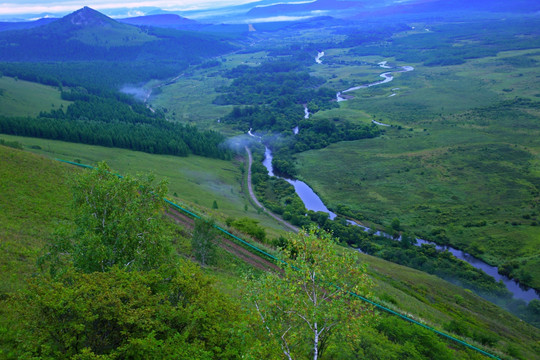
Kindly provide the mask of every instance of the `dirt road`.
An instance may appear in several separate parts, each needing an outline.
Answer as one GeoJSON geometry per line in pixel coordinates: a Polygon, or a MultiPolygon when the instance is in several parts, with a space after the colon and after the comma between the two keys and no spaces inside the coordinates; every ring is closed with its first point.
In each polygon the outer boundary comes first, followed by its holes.
{"type": "MultiPolygon", "coordinates": [[[[272,262],[249,251],[240,245],[234,242],[225,236],[219,236],[216,244],[228,252],[253,266],[264,271],[269,271],[280,272],[281,268],[272,262]]],[[[177,223],[183,226],[188,232],[192,232],[194,228],[194,220],[186,215],[175,209],[169,208],[166,214],[177,223]]]]}
{"type": "Polygon", "coordinates": [[[287,230],[291,230],[295,232],[299,232],[299,228],[295,226],[284,220],[267,209],[258,201],[254,193],[251,180],[252,154],[248,147],[244,147],[248,155],[248,180],[247,178],[248,189],[250,196],[256,205],[261,208],[269,215],[276,220],[286,226],[287,230]]]}

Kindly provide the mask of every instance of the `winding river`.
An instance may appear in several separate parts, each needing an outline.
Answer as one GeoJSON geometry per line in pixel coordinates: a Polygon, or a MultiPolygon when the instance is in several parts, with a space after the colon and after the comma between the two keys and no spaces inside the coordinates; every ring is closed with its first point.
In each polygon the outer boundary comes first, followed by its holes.
{"type": "MultiPolygon", "coordinates": [[[[427,240],[416,238],[416,246],[420,246],[424,244],[434,245],[438,251],[449,251],[457,258],[467,262],[474,267],[483,271],[494,278],[497,281],[502,281],[515,298],[523,300],[527,303],[534,299],[540,300],[540,295],[532,288],[527,289],[520,286],[518,282],[503,275],[499,274],[497,267],[492,266],[477,258],[461,250],[448,246],[442,246],[427,240]]],[[[337,215],[328,209],[317,194],[303,181],[283,178],[295,188],[295,190],[305,205],[306,209],[314,211],[320,211],[328,214],[330,219],[335,219],[337,215]]],[[[392,73],[413,71],[415,69],[410,66],[403,66],[400,71],[386,72],[380,75],[384,80],[355,87],[350,88],[342,92],[337,93],[337,101],[343,101],[348,100],[340,97],[341,94],[363,88],[365,88],[389,82],[393,80],[392,73]]],[[[272,162],[272,152],[265,144],[265,158],[262,164],[267,168],[269,176],[276,176],[273,171],[272,162]]],[[[351,220],[347,220],[349,224],[360,227],[365,231],[370,231],[370,228],[366,227],[351,220]]],[[[391,235],[378,231],[377,230],[376,235],[392,238],[391,235]]],[[[379,66],[389,69],[386,62],[381,62],[379,66]]],[[[260,138],[252,133],[251,128],[248,133],[250,136],[260,138]]],[[[373,122],[381,126],[389,126],[386,124],[373,122]]],[[[305,107],[306,118],[309,114],[307,107],[305,107]]],[[[299,132],[296,126],[294,133],[299,132]]]]}
{"type": "MultiPolygon", "coordinates": [[[[416,246],[420,246],[424,244],[434,245],[438,251],[449,251],[457,258],[467,262],[474,267],[483,271],[494,278],[497,281],[502,281],[515,298],[523,300],[527,303],[534,299],[540,300],[539,294],[532,288],[526,289],[521,287],[519,283],[512,279],[498,273],[497,267],[492,266],[477,258],[461,250],[448,246],[443,246],[427,240],[416,238],[416,246]]],[[[330,219],[335,219],[337,215],[327,208],[317,194],[303,181],[283,178],[294,187],[296,192],[305,204],[306,209],[310,210],[323,212],[328,214],[330,219]]],[[[273,171],[272,162],[272,153],[270,149],[265,146],[265,158],[262,164],[267,168],[269,176],[276,176],[273,171]]],[[[346,220],[349,224],[360,227],[367,232],[372,229],[350,220],[346,220]]],[[[383,232],[377,231],[375,235],[392,238],[392,236],[383,232]]],[[[254,136],[250,131],[250,136],[254,136]]]]}
{"type": "Polygon", "coordinates": [[[315,62],[318,64],[322,64],[322,62],[321,58],[325,55],[324,51],[320,51],[322,52],[318,52],[318,54],[316,58],[315,57],[315,62]]]}
{"type": "MultiPolygon", "coordinates": [[[[409,66],[401,66],[401,70],[397,70],[380,74],[383,79],[379,81],[358,86],[352,87],[337,93],[336,96],[336,101],[340,102],[348,100],[348,99],[341,96],[346,93],[365,88],[368,88],[374,86],[379,85],[393,81],[394,77],[392,74],[413,71],[415,67],[409,66]]],[[[391,68],[385,64],[386,62],[382,62],[378,65],[385,68],[391,68]]]]}

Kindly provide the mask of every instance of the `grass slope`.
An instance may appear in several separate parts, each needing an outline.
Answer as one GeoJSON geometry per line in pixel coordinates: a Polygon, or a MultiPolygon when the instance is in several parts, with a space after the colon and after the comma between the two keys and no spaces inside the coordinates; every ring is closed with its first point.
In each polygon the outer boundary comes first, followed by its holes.
{"type": "MultiPolygon", "coordinates": [[[[394,309],[413,317],[439,329],[454,328],[465,340],[481,346],[478,341],[490,343],[489,351],[496,353],[503,358],[509,358],[506,354],[511,353],[514,358],[527,359],[538,359],[540,331],[520,321],[513,316],[469,292],[433,276],[359,253],[359,261],[367,263],[375,283],[374,299],[394,309]]],[[[2,161],[0,191],[1,203],[0,219],[3,225],[1,235],[3,249],[1,253],[3,294],[10,292],[22,286],[24,278],[35,271],[35,259],[45,240],[49,237],[57,222],[69,218],[70,192],[67,179],[79,169],[26,152],[0,146],[0,157],[2,161]]],[[[220,250],[217,262],[204,270],[218,278],[218,288],[239,299],[243,297],[243,284],[245,272],[249,270],[244,263],[220,250]]],[[[179,228],[178,251],[181,256],[191,257],[189,234],[179,228]]],[[[388,339],[374,338],[382,344],[388,344],[388,339]]],[[[463,350],[459,350],[460,356],[465,356],[463,350]]],[[[482,358],[470,354],[470,358],[482,358]]],[[[455,344],[448,343],[454,349],[455,344]]]]}
{"type": "Polygon", "coordinates": [[[26,278],[34,272],[37,257],[46,240],[50,239],[55,228],[59,222],[69,219],[70,209],[71,191],[68,184],[68,176],[77,170],[48,159],[0,145],[0,225],[0,281],[0,295],[18,289],[26,278]]]}
{"type": "Polygon", "coordinates": [[[53,109],[57,109],[62,106],[66,109],[70,102],[61,99],[59,90],[52,87],[8,77],[0,76],[0,115],[7,116],[36,116],[42,111],[49,111],[53,109]]]}
{"type": "Polygon", "coordinates": [[[249,196],[244,188],[244,175],[241,170],[242,164],[237,160],[233,162],[196,156],[180,157],[150,154],[122,149],[117,149],[33,138],[0,135],[1,138],[11,141],[18,141],[31,151],[47,156],[92,165],[100,161],[105,161],[114,169],[123,174],[131,174],[151,172],[158,178],[168,179],[169,193],[173,199],[181,196],[181,201],[196,208],[203,209],[212,216],[222,218],[224,214],[236,218],[247,216],[258,219],[267,230],[270,237],[278,236],[283,233],[283,228],[274,220],[250,205],[249,196]],[[218,206],[218,210],[211,210],[215,199],[218,206]]]}

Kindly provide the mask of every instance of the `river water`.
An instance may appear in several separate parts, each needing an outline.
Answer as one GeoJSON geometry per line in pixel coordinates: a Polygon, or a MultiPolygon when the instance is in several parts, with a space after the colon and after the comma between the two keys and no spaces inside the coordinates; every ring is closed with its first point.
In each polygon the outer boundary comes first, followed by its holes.
{"type": "MultiPolygon", "coordinates": [[[[449,246],[442,246],[427,240],[416,238],[416,246],[420,246],[424,244],[434,245],[438,251],[449,251],[457,258],[467,262],[474,267],[483,271],[487,274],[491,276],[497,281],[502,281],[515,298],[523,300],[527,303],[534,299],[540,300],[540,295],[532,288],[522,288],[518,282],[498,273],[498,269],[467,253],[449,246]]],[[[306,209],[314,211],[320,211],[328,214],[330,219],[334,219],[338,216],[328,209],[317,194],[303,181],[283,178],[295,188],[295,190],[305,205],[306,209]]],[[[393,80],[392,72],[407,72],[415,69],[409,66],[403,66],[400,71],[387,72],[380,75],[384,80],[347,89],[343,93],[389,82],[393,80]]],[[[272,151],[265,145],[265,158],[262,164],[267,168],[269,176],[276,176],[273,171],[272,162],[272,151]]],[[[351,225],[360,227],[365,231],[370,231],[370,228],[366,227],[351,220],[346,221],[351,225]]],[[[374,234],[391,238],[392,236],[383,232],[378,231],[374,234]]],[[[379,66],[387,68],[386,62],[381,62],[379,66]]],[[[248,135],[261,139],[252,133],[251,128],[248,135]]],[[[338,102],[340,100],[341,91],[337,95],[338,102]]],[[[379,123],[373,122],[382,126],[388,126],[387,124],[379,123]]],[[[307,117],[309,113],[306,106],[305,110],[307,117]]],[[[347,100],[342,98],[341,102],[347,100]]],[[[297,132],[297,128],[295,128],[295,135],[297,132]]]]}
{"type": "Polygon", "coordinates": [[[315,57],[315,62],[318,64],[322,64],[322,62],[321,58],[325,55],[324,51],[320,52],[318,52],[318,54],[316,58],[315,57]]]}
{"type": "MultiPolygon", "coordinates": [[[[521,287],[516,281],[498,273],[497,267],[492,266],[477,258],[461,250],[456,249],[452,247],[439,245],[433,242],[418,238],[416,238],[416,246],[420,246],[424,244],[434,245],[438,251],[449,251],[457,258],[467,262],[474,267],[483,271],[494,278],[497,281],[502,281],[515,298],[528,302],[534,299],[540,300],[539,294],[532,288],[526,289],[521,287]]],[[[285,180],[293,186],[308,210],[324,212],[328,214],[330,219],[335,219],[337,215],[327,208],[317,194],[303,181],[283,178],[285,180]]],[[[267,147],[265,147],[265,158],[262,164],[267,168],[269,176],[276,176],[273,171],[272,162],[272,151],[267,147]]],[[[347,220],[349,224],[360,227],[367,232],[371,229],[351,220],[347,220]]],[[[378,230],[375,235],[392,238],[392,236],[378,230]]]]}
{"type": "MultiPolygon", "coordinates": [[[[376,82],[375,82],[352,87],[337,93],[336,96],[336,100],[339,102],[345,101],[348,99],[341,96],[343,94],[357,90],[387,83],[393,81],[394,78],[393,73],[399,73],[413,71],[415,67],[409,66],[401,66],[401,70],[397,70],[380,74],[379,76],[384,79],[376,82]]],[[[391,68],[385,64],[386,62],[382,62],[378,65],[385,68],[391,68]]]]}

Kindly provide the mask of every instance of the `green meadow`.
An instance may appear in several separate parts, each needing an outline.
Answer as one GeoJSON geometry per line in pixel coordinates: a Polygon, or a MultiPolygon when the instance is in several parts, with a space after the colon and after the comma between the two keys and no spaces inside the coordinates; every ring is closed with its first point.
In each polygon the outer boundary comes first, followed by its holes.
{"type": "MultiPolygon", "coordinates": [[[[339,204],[346,205],[355,211],[359,219],[373,226],[388,227],[393,219],[400,219],[403,229],[442,243],[449,243],[476,255],[490,263],[501,267],[528,285],[540,287],[540,256],[538,252],[539,227],[538,198],[540,182],[540,111],[536,102],[540,94],[535,82],[539,74],[535,64],[540,59],[538,50],[502,52],[497,56],[471,60],[461,65],[438,67],[415,66],[415,71],[400,74],[390,83],[351,92],[356,98],[340,104],[340,108],[318,113],[312,119],[339,118],[368,122],[373,119],[393,126],[380,138],[334,144],[325,149],[297,154],[297,166],[300,178],[308,182],[334,210],[339,204]]],[[[367,76],[357,84],[369,83],[372,78],[367,76]]],[[[337,70],[336,82],[343,73],[337,70]]]]}
{"type": "Polygon", "coordinates": [[[5,76],[0,76],[0,115],[9,116],[36,116],[42,111],[48,111],[62,107],[67,108],[70,102],[62,100],[60,95],[60,91],[56,88],[5,76]]]}
{"type": "MultiPolygon", "coordinates": [[[[233,106],[226,106],[216,105],[212,103],[219,93],[215,89],[230,84],[231,80],[222,76],[223,72],[231,69],[239,65],[245,65],[254,66],[264,60],[265,56],[264,51],[251,54],[232,54],[220,59],[219,65],[208,68],[200,67],[192,69],[184,73],[173,83],[164,85],[154,90],[149,102],[154,108],[166,109],[168,118],[174,121],[194,124],[202,128],[211,129],[232,135],[237,133],[218,121],[223,117],[231,112],[233,106]]],[[[151,82],[147,86],[155,84],[151,82]]]]}

